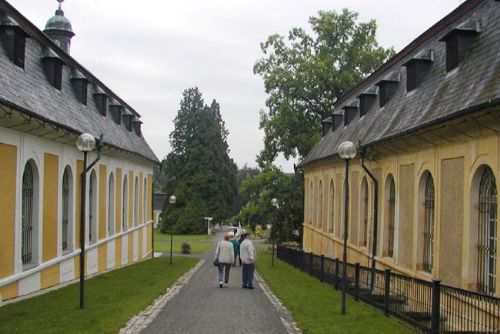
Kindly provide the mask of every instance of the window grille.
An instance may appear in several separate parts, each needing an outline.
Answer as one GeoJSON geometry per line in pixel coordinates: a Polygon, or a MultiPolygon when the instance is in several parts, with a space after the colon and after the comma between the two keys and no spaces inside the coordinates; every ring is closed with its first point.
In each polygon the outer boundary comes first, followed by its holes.
{"type": "Polygon", "coordinates": [[[424,204],[425,208],[424,219],[425,219],[424,223],[423,242],[424,240],[423,251],[423,269],[428,272],[432,272],[433,264],[433,247],[434,237],[433,233],[434,229],[435,209],[435,192],[434,188],[433,179],[430,173],[427,177],[425,189],[425,197],[424,204]]]}
{"type": "Polygon", "coordinates": [[[321,181],[320,180],[319,187],[319,206],[317,214],[317,226],[319,229],[323,229],[323,186],[321,181]]]}
{"type": "Polygon", "coordinates": [[[122,205],[122,231],[126,231],[127,229],[127,211],[128,193],[127,188],[128,186],[127,179],[125,179],[123,188],[122,205]]]}
{"type": "Polygon", "coordinates": [[[394,253],[394,248],[395,226],[395,203],[396,201],[395,186],[393,178],[391,176],[390,183],[389,203],[388,224],[388,249],[387,247],[389,257],[393,257],[394,253]]]}
{"type": "Polygon", "coordinates": [[[330,186],[329,206],[330,214],[330,218],[329,233],[333,233],[334,231],[334,202],[335,198],[334,193],[334,186],[333,181],[331,181],[330,186]]]}
{"type": "Polygon", "coordinates": [[[368,190],[368,186],[366,180],[367,179],[363,179],[363,184],[362,182],[363,188],[363,203],[364,207],[363,208],[363,218],[362,235],[361,246],[365,247],[367,246],[368,224],[368,215],[369,217],[368,211],[369,203],[368,190]]]}
{"type": "Polygon", "coordinates": [[[115,207],[114,198],[114,179],[113,174],[111,174],[109,179],[108,190],[108,208],[107,206],[108,212],[108,235],[110,236],[114,234],[114,228],[115,224],[114,219],[114,211],[115,207]]]}
{"type": "Polygon", "coordinates": [[[497,233],[497,190],[494,176],[490,168],[485,168],[481,178],[479,190],[479,211],[478,244],[478,290],[483,293],[492,294],[496,293],[496,247],[497,241],[496,237],[497,233]]]}
{"type": "Polygon", "coordinates": [[[92,174],[90,178],[89,191],[89,217],[88,222],[89,220],[88,227],[88,238],[90,244],[94,241],[93,229],[95,216],[94,218],[94,196],[95,198],[94,189],[95,188],[94,181],[94,177],[92,174]]]}
{"type": "Polygon", "coordinates": [[[23,174],[22,193],[22,263],[24,264],[31,263],[33,259],[33,209],[34,187],[33,169],[30,163],[27,163],[23,174]]]}
{"type": "Polygon", "coordinates": [[[134,226],[138,226],[138,180],[136,177],[135,181],[134,198],[134,226]]]}
{"type": "Polygon", "coordinates": [[[63,175],[62,188],[62,250],[64,251],[69,248],[68,240],[69,208],[69,180],[68,171],[66,168],[63,175]]]}

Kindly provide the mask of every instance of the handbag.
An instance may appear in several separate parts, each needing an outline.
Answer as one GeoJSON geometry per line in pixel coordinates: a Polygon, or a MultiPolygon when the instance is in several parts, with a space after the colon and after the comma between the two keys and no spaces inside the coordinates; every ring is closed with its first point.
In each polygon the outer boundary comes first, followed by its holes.
{"type": "Polygon", "coordinates": [[[220,253],[220,243],[219,241],[217,248],[218,251],[215,259],[213,263],[214,265],[214,266],[218,267],[219,266],[219,262],[218,257],[220,253]]]}

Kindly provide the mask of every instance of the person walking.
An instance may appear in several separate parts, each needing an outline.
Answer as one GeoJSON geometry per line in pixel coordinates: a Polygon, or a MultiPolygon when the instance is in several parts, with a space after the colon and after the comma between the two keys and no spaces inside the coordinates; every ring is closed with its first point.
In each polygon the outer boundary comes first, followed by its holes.
{"type": "Polygon", "coordinates": [[[229,277],[231,265],[234,261],[234,252],[233,245],[230,241],[230,236],[227,232],[224,236],[224,240],[220,241],[218,244],[215,252],[214,263],[218,263],[219,279],[219,287],[223,289],[223,286],[227,287],[229,281],[229,277]]]}
{"type": "Polygon", "coordinates": [[[231,242],[233,246],[234,254],[234,264],[236,267],[236,263],[238,257],[240,266],[242,265],[240,254],[240,243],[236,236],[232,240],[231,238],[231,242]]]}
{"type": "Polygon", "coordinates": [[[253,279],[255,267],[256,255],[256,251],[254,246],[252,242],[249,238],[249,234],[247,233],[242,235],[244,239],[240,245],[240,256],[242,263],[242,277],[243,281],[242,283],[242,287],[248,289],[254,289],[253,284],[253,279]]]}

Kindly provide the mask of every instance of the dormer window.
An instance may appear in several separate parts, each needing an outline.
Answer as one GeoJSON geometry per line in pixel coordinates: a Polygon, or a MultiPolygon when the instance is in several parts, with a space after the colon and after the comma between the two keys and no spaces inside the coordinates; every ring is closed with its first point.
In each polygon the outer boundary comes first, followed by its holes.
{"type": "Polygon", "coordinates": [[[324,137],[332,128],[332,117],[329,117],[321,121],[322,129],[322,137],[324,137]]]}
{"type": "Polygon", "coordinates": [[[439,40],[446,42],[446,71],[448,72],[458,67],[458,66],[466,57],[471,47],[473,40],[480,31],[480,27],[479,22],[466,21],[466,22],[453,29],[439,40]]]}
{"type": "Polygon", "coordinates": [[[0,17],[0,37],[7,56],[15,65],[19,67],[24,68],[25,62],[25,44],[27,35],[19,26],[12,24],[10,20],[5,16],[0,17]]]}
{"type": "Polygon", "coordinates": [[[121,124],[121,123],[123,108],[121,105],[115,104],[113,104],[109,106],[110,110],[110,112],[115,123],[119,125],[121,124]]]}
{"type": "Polygon", "coordinates": [[[42,61],[46,77],[50,84],[57,89],[60,90],[62,89],[62,77],[63,61],[56,55],[52,51],[48,51],[43,57],[42,55],[42,61]]]}
{"type": "Polygon", "coordinates": [[[107,107],[108,95],[98,88],[97,91],[93,94],[96,107],[96,108],[101,115],[106,116],[107,112],[107,107]]]}
{"type": "Polygon", "coordinates": [[[422,82],[425,77],[428,73],[431,67],[434,57],[432,50],[421,54],[411,58],[405,63],[402,65],[406,67],[406,87],[408,93],[418,87],[422,82]]]}
{"type": "Polygon", "coordinates": [[[381,80],[376,84],[379,88],[379,106],[380,108],[384,107],[386,103],[390,100],[396,91],[398,87],[399,77],[399,73],[395,73],[382,80],[381,80]]]}
{"type": "Polygon", "coordinates": [[[80,74],[78,73],[74,73],[73,77],[71,78],[71,82],[76,99],[81,103],[85,105],[87,105],[88,88],[88,83],[89,83],[88,79],[84,77],[80,74]]]}
{"type": "Polygon", "coordinates": [[[133,121],[133,129],[136,135],[140,137],[141,135],[141,130],[142,120],[141,122],[138,118],[134,118],[133,121]]]}
{"type": "Polygon", "coordinates": [[[350,123],[351,123],[354,118],[355,118],[359,108],[358,109],[358,105],[355,103],[351,103],[351,104],[344,106],[344,126],[346,126],[350,123]]]}
{"type": "Polygon", "coordinates": [[[135,117],[131,114],[123,114],[123,118],[124,124],[126,129],[131,132],[132,131],[133,123],[133,117],[135,117]]]}
{"type": "Polygon", "coordinates": [[[371,108],[376,99],[377,95],[377,91],[376,87],[372,87],[372,88],[367,91],[366,91],[358,96],[359,102],[359,110],[360,118],[367,114],[369,109],[371,108]]]}
{"type": "Polygon", "coordinates": [[[340,127],[344,122],[344,112],[340,110],[338,111],[334,111],[332,114],[332,130],[334,131],[340,127]]]}

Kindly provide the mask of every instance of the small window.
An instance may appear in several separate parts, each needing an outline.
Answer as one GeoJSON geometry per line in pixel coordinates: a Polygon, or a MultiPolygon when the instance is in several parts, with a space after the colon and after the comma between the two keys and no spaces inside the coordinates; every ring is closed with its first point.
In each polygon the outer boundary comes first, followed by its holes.
{"type": "Polygon", "coordinates": [[[358,97],[360,102],[359,110],[360,116],[361,117],[367,114],[369,109],[370,109],[376,99],[377,94],[373,93],[365,93],[363,94],[362,94],[358,97]]]}
{"type": "Polygon", "coordinates": [[[35,183],[34,178],[33,164],[29,161],[25,167],[22,182],[22,240],[21,244],[22,252],[22,261],[23,265],[32,263],[34,259],[33,253],[35,252],[34,241],[37,235],[34,235],[34,222],[36,219],[33,208],[34,206],[34,197],[35,192],[34,183],[35,183]]]}
{"type": "Polygon", "coordinates": [[[63,89],[62,88],[62,74],[63,62],[58,57],[53,56],[45,57],[42,60],[46,76],[47,79],[52,86],[59,90],[63,89]]]}
{"type": "Polygon", "coordinates": [[[322,137],[323,137],[329,133],[332,127],[332,118],[330,117],[321,121],[322,129],[322,137]]]}
{"type": "Polygon", "coordinates": [[[377,84],[379,87],[379,107],[381,108],[385,106],[386,104],[392,97],[396,91],[398,86],[398,82],[396,81],[382,80],[377,84]]]}
{"type": "Polygon", "coordinates": [[[396,196],[395,184],[393,176],[390,174],[387,178],[385,190],[386,194],[385,196],[386,200],[386,212],[385,216],[386,224],[386,231],[385,235],[386,239],[385,246],[385,255],[389,257],[394,257],[395,230],[395,226],[396,196]]]}
{"type": "Polygon", "coordinates": [[[133,121],[133,129],[136,135],[140,137],[141,135],[141,126],[142,122],[136,118],[133,121]]]}
{"type": "Polygon", "coordinates": [[[4,48],[8,57],[13,63],[19,67],[24,68],[25,62],[25,56],[26,34],[20,27],[12,25],[5,25],[0,27],[0,34],[4,48]]]}
{"type": "Polygon", "coordinates": [[[435,210],[435,193],[433,179],[430,173],[428,173],[426,179],[425,191],[424,196],[424,216],[423,245],[423,269],[431,274],[433,268],[434,240],[434,232],[435,210]]]}
{"type": "Polygon", "coordinates": [[[358,109],[358,107],[354,106],[345,106],[344,109],[344,126],[347,126],[356,116],[358,109]]]}
{"type": "Polygon", "coordinates": [[[360,212],[362,216],[361,217],[360,236],[359,241],[359,245],[363,247],[367,247],[368,228],[369,216],[369,200],[368,183],[366,177],[363,177],[361,185],[361,208],[360,212]]]}
{"type": "Polygon", "coordinates": [[[85,78],[72,78],[71,81],[74,92],[76,97],[79,102],[85,105],[87,105],[88,90],[88,80],[85,78]]]}
{"type": "Polygon", "coordinates": [[[480,31],[479,22],[466,21],[461,27],[458,27],[452,30],[439,40],[446,43],[446,71],[448,72],[458,67],[458,66],[466,57],[471,47],[473,41],[480,31]]]}
{"type": "Polygon", "coordinates": [[[143,221],[144,223],[148,221],[149,220],[147,214],[147,195],[148,191],[147,186],[147,180],[145,177],[144,181],[143,190],[143,221]]]}
{"type": "Polygon", "coordinates": [[[129,114],[124,114],[123,116],[124,124],[126,128],[128,131],[132,131],[132,129],[133,115],[129,114]]]}
{"type": "Polygon", "coordinates": [[[120,105],[110,105],[110,112],[112,116],[114,122],[119,125],[121,124],[122,114],[123,107],[120,105]]]}
{"type": "Polygon", "coordinates": [[[94,93],[94,98],[96,107],[98,111],[101,115],[106,116],[107,112],[107,103],[108,97],[105,93],[97,92],[99,93],[94,93]]]}

